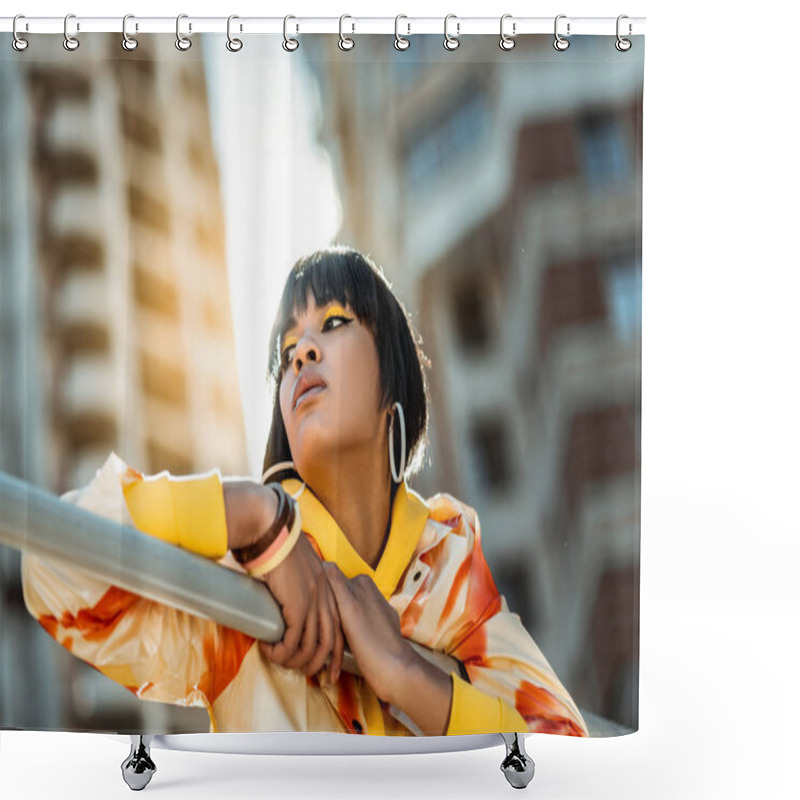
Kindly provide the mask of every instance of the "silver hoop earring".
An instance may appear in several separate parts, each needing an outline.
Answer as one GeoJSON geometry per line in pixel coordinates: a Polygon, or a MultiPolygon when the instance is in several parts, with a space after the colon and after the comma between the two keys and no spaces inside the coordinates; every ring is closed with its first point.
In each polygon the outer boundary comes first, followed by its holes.
{"type": "MultiPolygon", "coordinates": [[[[263,474],[261,480],[261,484],[265,485],[269,476],[276,473],[287,469],[291,469],[297,472],[294,463],[291,461],[283,461],[275,464],[268,468],[263,474]]],[[[301,489],[297,493],[292,496],[294,500],[298,500],[303,493],[306,487],[305,481],[303,481],[301,489]]]]}
{"type": "Polygon", "coordinates": [[[394,454],[394,437],[393,433],[394,425],[394,414],[390,416],[389,439],[389,449],[390,467],[393,479],[395,483],[401,483],[404,476],[406,465],[406,433],[403,410],[400,402],[395,402],[392,407],[396,407],[400,422],[401,442],[401,463],[399,472],[396,470],[394,454]]]}

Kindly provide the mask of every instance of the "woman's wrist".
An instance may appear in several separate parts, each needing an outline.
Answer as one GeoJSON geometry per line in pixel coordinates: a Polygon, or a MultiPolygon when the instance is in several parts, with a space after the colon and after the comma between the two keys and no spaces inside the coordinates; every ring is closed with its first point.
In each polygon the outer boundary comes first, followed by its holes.
{"type": "Polygon", "coordinates": [[[275,492],[267,486],[263,486],[250,480],[226,479],[223,483],[223,494],[228,535],[228,550],[235,550],[251,545],[260,539],[272,524],[277,513],[278,501],[275,492]]]}
{"type": "Polygon", "coordinates": [[[385,691],[386,697],[379,695],[384,700],[409,716],[417,726],[428,734],[442,735],[446,732],[452,699],[452,681],[450,676],[420,656],[409,646],[409,655],[394,669],[385,691]]]}

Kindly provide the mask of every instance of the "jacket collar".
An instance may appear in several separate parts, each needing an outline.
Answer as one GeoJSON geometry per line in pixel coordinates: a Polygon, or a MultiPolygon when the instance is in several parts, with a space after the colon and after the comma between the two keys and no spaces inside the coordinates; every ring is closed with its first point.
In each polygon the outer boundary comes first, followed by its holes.
{"type": "MultiPolygon", "coordinates": [[[[297,501],[300,508],[303,531],[310,535],[317,544],[325,560],[335,562],[349,579],[361,574],[369,575],[374,581],[384,597],[388,599],[396,588],[412,557],[427,522],[430,510],[422,498],[403,482],[397,488],[392,511],[389,537],[377,567],[373,570],[356,551],[329,512],[307,485],[297,501]]],[[[282,481],[283,488],[295,495],[302,485],[299,480],[293,478],[282,481]]]]}

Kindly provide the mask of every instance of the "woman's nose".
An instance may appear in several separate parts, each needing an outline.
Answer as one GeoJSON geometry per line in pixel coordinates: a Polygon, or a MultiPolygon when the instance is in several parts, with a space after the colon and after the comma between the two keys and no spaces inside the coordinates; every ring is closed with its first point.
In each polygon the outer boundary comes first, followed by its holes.
{"type": "Polygon", "coordinates": [[[304,335],[297,343],[295,347],[293,361],[296,373],[300,370],[307,361],[316,362],[320,360],[320,351],[317,343],[310,337],[304,335]]]}

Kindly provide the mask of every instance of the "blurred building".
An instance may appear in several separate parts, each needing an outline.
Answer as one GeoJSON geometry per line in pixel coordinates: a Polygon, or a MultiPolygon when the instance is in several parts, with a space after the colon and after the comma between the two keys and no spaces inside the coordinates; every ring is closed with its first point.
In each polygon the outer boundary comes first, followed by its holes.
{"type": "Polygon", "coordinates": [[[397,52],[388,36],[357,36],[354,51],[339,53],[336,37],[304,37],[301,49],[316,74],[324,107],[319,139],[332,151],[344,210],[339,240],[369,253],[382,265],[422,335],[424,349],[432,361],[430,380],[432,406],[430,463],[413,483],[423,495],[447,490],[477,508],[482,525],[484,548],[497,582],[581,707],[629,726],[637,726],[641,345],[641,63],[616,52],[609,37],[574,37],[568,53],[555,52],[551,37],[520,37],[512,53],[501,52],[494,37],[466,37],[456,52],[445,51],[441,36],[412,36],[410,51],[397,52]]]}
{"type": "MultiPolygon", "coordinates": [[[[200,41],[189,54],[176,52],[172,35],[149,36],[134,53],[121,50],[119,35],[91,34],[81,38],[80,50],[65,55],[59,37],[40,37],[33,52],[0,59],[2,134],[0,142],[0,254],[2,383],[0,387],[0,469],[57,493],[87,483],[112,449],[140,471],[184,474],[219,467],[223,473],[244,473],[247,463],[225,260],[224,225],[217,167],[213,154],[200,41]]],[[[89,728],[158,725],[167,730],[184,718],[197,730],[207,729],[207,714],[141,702],[59,648],[29,619],[21,597],[18,553],[2,547],[1,700],[3,725],[89,728]],[[13,676],[26,675],[42,695],[22,698],[13,676]]],[[[2,44],[13,54],[7,35],[2,44]]]]}

